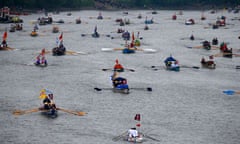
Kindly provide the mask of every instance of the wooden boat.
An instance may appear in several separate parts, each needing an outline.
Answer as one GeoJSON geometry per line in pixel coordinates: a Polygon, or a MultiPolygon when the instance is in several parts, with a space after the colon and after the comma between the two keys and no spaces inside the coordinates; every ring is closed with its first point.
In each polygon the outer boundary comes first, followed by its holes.
{"type": "Polygon", "coordinates": [[[50,109],[45,109],[41,107],[40,109],[39,107],[39,109],[43,115],[48,116],[46,117],[56,118],[58,116],[58,112],[57,109],[52,108],[50,109]]]}
{"type": "Polygon", "coordinates": [[[92,37],[95,38],[99,38],[100,36],[98,32],[96,32],[92,34],[92,37]]]}
{"type": "Polygon", "coordinates": [[[202,44],[203,48],[207,50],[211,50],[211,46],[210,42],[206,41],[205,40],[202,44]]]}
{"type": "Polygon", "coordinates": [[[81,24],[81,21],[79,17],[77,20],[76,18],[76,24],[81,24]]]}
{"type": "Polygon", "coordinates": [[[122,51],[123,54],[130,54],[135,53],[135,49],[129,48],[124,48],[122,51]]]}
{"type": "Polygon", "coordinates": [[[140,132],[138,137],[130,137],[127,135],[124,136],[123,139],[125,141],[136,143],[142,143],[144,140],[144,135],[141,133],[140,132]]]}
{"type": "Polygon", "coordinates": [[[54,26],[52,30],[53,33],[58,33],[59,32],[59,28],[56,26],[54,26]]]}
{"type": "Polygon", "coordinates": [[[4,47],[0,46],[0,50],[6,50],[4,51],[13,50],[15,49],[7,46],[8,47],[4,47]]]}
{"type": "Polygon", "coordinates": [[[48,64],[46,63],[41,63],[39,64],[35,62],[34,65],[36,66],[43,67],[47,67],[48,64]]]}
{"type": "Polygon", "coordinates": [[[180,66],[178,64],[177,60],[175,59],[171,56],[167,58],[164,60],[164,61],[166,68],[166,70],[175,71],[177,72],[180,71],[180,66]]]}
{"type": "Polygon", "coordinates": [[[30,36],[34,37],[38,36],[38,33],[36,31],[32,31],[30,34],[30,36]]]}
{"type": "Polygon", "coordinates": [[[63,46],[53,48],[52,51],[53,56],[58,56],[65,55],[66,51],[66,50],[65,46],[61,45],[63,46]]]}
{"type": "Polygon", "coordinates": [[[127,88],[121,88],[123,89],[119,88],[112,88],[113,92],[116,93],[129,94],[129,89],[127,88]]]}
{"type": "Polygon", "coordinates": [[[201,64],[203,68],[214,69],[216,68],[216,64],[212,61],[208,61],[204,62],[201,62],[201,64]]]}

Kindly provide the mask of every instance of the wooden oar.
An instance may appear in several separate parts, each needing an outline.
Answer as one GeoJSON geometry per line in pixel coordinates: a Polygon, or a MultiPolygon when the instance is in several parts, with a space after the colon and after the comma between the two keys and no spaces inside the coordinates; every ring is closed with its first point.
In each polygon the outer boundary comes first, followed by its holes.
{"type": "Polygon", "coordinates": [[[186,48],[191,48],[189,49],[196,48],[203,48],[203,46],[197,46],[191,47],[193,46],[187,46],[185,45],[186,48]]]}
{"type": "Polygon", "coordinates": [[[190,68],[199,69],[201,67],[195,66],[187,66],[183,65],[179,67],[184,68],[190,68]]]}
{"type": "Polygon", "coordinates": [[[14,110],[12,114],[15,115],[20,115],[27,114],[40,111],[39,108],[33,108],[35,109],[25,110],[14,110]]]}
{"type": "Polygon", "coordinates": [[[84,52],[72,51],[66,51],[66,54],[75,55],[82,54],[86,55],[84,54],[88,54],[84,52]]]}
{"type": "Polygon", "coordinates": [[[116,141],[117,141],[121,139],[121,138],[127,134],[127,131],[124,132],[120,135],[115,137],[111,140],[116,141]]]}
{"type": "Polygon", "coordinates": [[[228,95],[240,94],[240,91],[229,90],[225,90],[222,92],[228,95]]]}
{"type": "MultiPolygon", "coordinates": [[[[143,90],[152,91],[152,88],[150,87],[146,87],[148,88],[128,88],[130,89],[139,90],[143,90]]],[[[107,90],[112,90],[114,88],[99,88],[95,87],[94,90],[98,91],[107,90]]]]}
{"type": "Polygon", "coordinates": [[[87,114],[86,112],[78,111],[74,111],[61,108],[58,107],[57,110],[61,110],[61,111],[65,112],[79,116],[83,116],[87,114]]]}
{"type": "Polygon", "coordinates": [[[159,142],[161,141],[148,135],[144,134],[143,136],[150,139],[155,141],[159,142]]]}
{"type": "Polygon", "coordinates": [[[0,51],[2,50],[11,51],[9,50],[14,50],[16,48],[6,47],[2,47],[1,46],[0,51]]]}
{"type": "MultiPolygon", "coordinates": [[[[111,68],[106,68],[108,69],[102,69],[102,71],[110,71],[108,70],[113,71],[115,70],[111,68]]],[[[133,69],[124,68],[124,70],[131,71],[131,72],[135,72],[135,70],[133,69]]]]}

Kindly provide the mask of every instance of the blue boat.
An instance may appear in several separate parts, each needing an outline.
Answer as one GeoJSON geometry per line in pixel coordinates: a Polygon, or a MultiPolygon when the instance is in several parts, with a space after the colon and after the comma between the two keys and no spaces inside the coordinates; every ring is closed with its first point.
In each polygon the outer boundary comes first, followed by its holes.
{"type": "Polygon", "coordinates": [[[135,53],[135,50],[134,49],[124,48],[122,51],[123,54],[128,54],[135,53]]]}
{"type": "Polygon", "coordinates": [[[166,58],[164,62],[167,70],[174,71],[178,71],[176,72],[180,71],[180,66],[178,65],[178,61],[171,56],[167,58],[166,58]]]}

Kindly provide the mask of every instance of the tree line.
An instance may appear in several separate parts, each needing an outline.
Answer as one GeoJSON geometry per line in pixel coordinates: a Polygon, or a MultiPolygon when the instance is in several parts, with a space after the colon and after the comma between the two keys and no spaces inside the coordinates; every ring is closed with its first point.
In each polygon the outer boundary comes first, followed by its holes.
{"type": "Polygon", "coordinates": [[[1,7],[5,6],[17,8],[30,9],[62,9],[66,8],[81,9],[88,9],[86,8],[92,9],[96,8],[96,3],[101,3],[104,5],[110,5],[111,7],[122,8],[132,8],[147,9],[168,8],[174,8],[178,9],[191,8],[195,9],[196,8],[201,9],[206,7],[210,8],[227,7],[233,7],[239,5],[240,5],[240,0],[0,0],[0,5],[1,7]],[[117,7],[120,6],[122,7],[117,7]]]}

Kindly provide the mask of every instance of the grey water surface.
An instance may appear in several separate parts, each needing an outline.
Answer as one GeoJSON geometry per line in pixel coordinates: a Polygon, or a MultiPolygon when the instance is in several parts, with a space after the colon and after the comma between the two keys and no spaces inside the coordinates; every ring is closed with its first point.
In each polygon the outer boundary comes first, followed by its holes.
{"type": "MultiPolygon", "coordinates": [[[[210,41],[216,36],[220,43],[224,41],[229,43],[228,47],[232,47],[236,54],[240,47],[240,41],[238,37],[240,33],[240,21],[231,21],[231,19],[240,15],[223,11],[213,14],[205,10],[206,21],[200,21],[202,11],[183,11],[183,15],[177,15],[177,21],[170,20],[175,11],[158,11],[158,15],[152,15],[150,11],[135,10],[137,11],[129,11],[129,15],[123,15],[123,11],[102,11],[102,15],[107,19],[99,20],[90,17],[97,17],[99,11],[74,11],[71,16],[67,16],[67,12],[63,12],[58,15],[51,15],[55,21],[63,19],[66,23],[39,26],[39,37],[32,37],[28,36],[33,28],[32,21],[45,15],[41,14],[35,14],[20,17],[24,20],[23,30],[8,34],[8,45],[17,49],[13,51],[0,51],[0,144],[116,144],[129,143],[121,140],[115,142],[111,140],[137,124],[134,118],[135,114],[141,114],[141,126],[139,130],[147,135],[160,140],[159,142],[146,138],[144,144],[240,144],[240,95],[225,95],[222,91],[227,89],[240,90],[239,84],[240,80],[239,75],[240,71],[235,69],[235,65],[240,65],[239,57],[228,58],[218,57],[214,59],[217,65],[216,70],[202,69],[200,65],[200,60],[203,56],[207,59],[210,55],[219,53],[219,50],[189,49],[184,46],[199,46],[204,39],[210,41]],[[87,116],[77,116],[60,111],[55,119],[46,117],[39,112],[18,116],[11,114],[15,109],[26,110],[36,108],[41,105],[41,101],[38,97],[42,88],[50,89],[54,94],[56,106],[70,110],[87,112],[87,116]],[[118,18],[130,19],[131,24],[121,28],[135,33],[135,38],[138,31],[143,39],[141,49],[156,49],[157,53],[149,53],[138,51],[134,54],[122,54],[121,51],[103,52],[100,48],[120,48],[124,42],[115,31],[120,27],[114,20],[118,18]],[[126,68],[134,69],[136,71],[120,73],[120,76],[127,78],[130,88],[144,88],[151,87],[154,91],[138,90],[132,89],[128,95],[114,93],[110,90],[95,91],[94,88],[111,88],[111,83],[109,78],[112,73],[111,71],[102,71],[103,68],[112,68],[116,59],[126,68]],[[56,39],[61,33],[54,34],[51,32],[53,25],[57,25],[63,33],[64,44],[68,50],[87,53],[86,54],[59,56],[46,55],[49,65],[44,68],[37,67],[32,64],[42,48],[49,50],[56,46],[56,39]],[[196,65],[201,69],[187,68],[181,68],[180,72],[165,71],[163,62],[170,54],[178,60],[180,64],[191,67],[196,65]],[[224,28],[212,29],[207,23],[213,23],[222,15],[226,16],[228,25],[224,28]],[[153,16],[155,23],[148,25],[150,29],[144,32],[144,22],[146,15],[150,20],[153,16]],[[101,38],[93,38],[87,35],[82,38],[81,34],[92,34],[96,25],[101,38]],[[184,25],[185,19],[194,18],[196,25],[184,25]],[[201,40],[191,41],[186,38],[192,34],[201,40]],[[83,24],[75,24],[75,19],[80,17],[83,24]],[[159,66],[157,70],[152,70],[151,66],[159,66]],[[114,39],[104,36],[109,34],[115,37],[114,39]],[[136,19],[141,12],[143,19],[136,19]]],[[[1,29],[9,28],[9,24],[0,24],[1,29]]]]}

